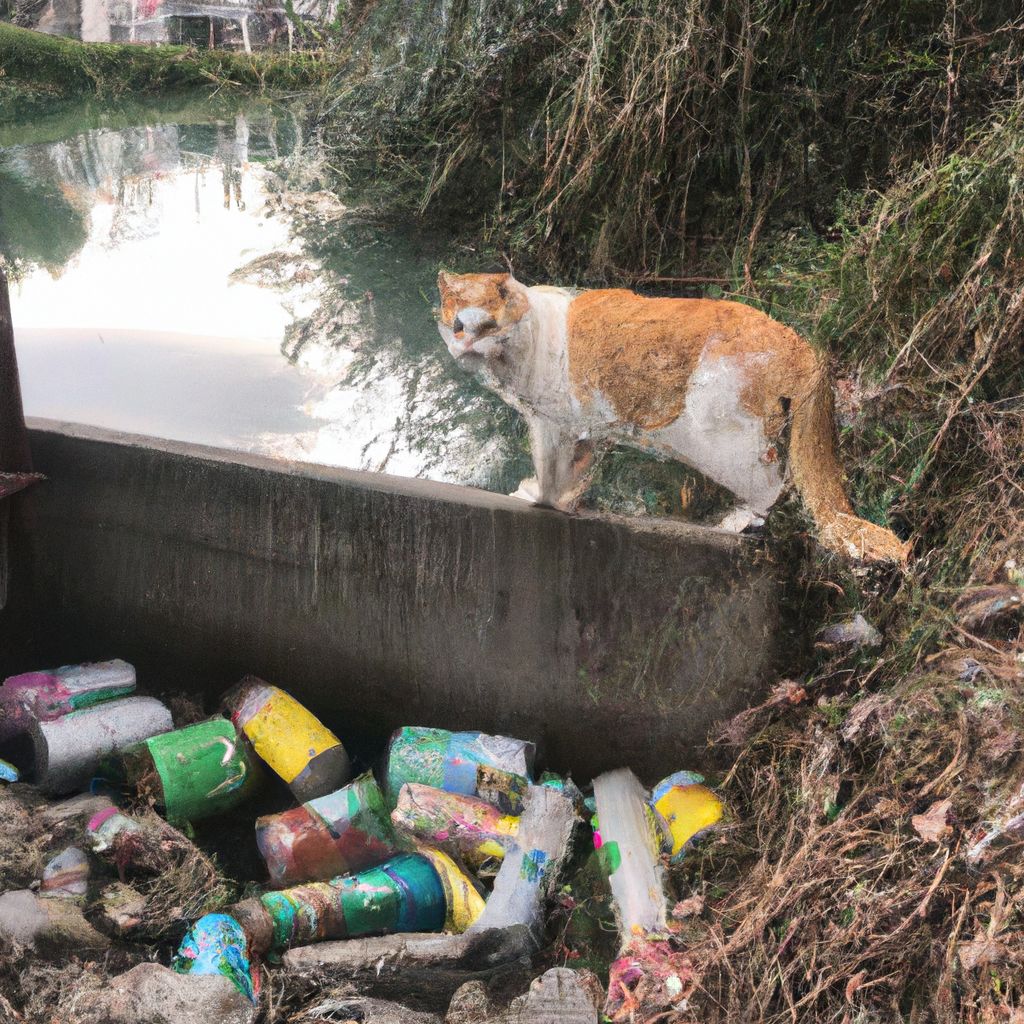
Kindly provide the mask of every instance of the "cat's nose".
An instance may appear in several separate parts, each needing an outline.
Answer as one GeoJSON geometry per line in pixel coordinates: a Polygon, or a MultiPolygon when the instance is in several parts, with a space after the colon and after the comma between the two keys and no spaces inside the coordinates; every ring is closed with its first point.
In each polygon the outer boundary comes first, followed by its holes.
{"type": "Polygon", "coordinates": [[[465,327],[461,319],[456,315],[453,321],[453,330],[457,336],[465,331],[465,327]]]}

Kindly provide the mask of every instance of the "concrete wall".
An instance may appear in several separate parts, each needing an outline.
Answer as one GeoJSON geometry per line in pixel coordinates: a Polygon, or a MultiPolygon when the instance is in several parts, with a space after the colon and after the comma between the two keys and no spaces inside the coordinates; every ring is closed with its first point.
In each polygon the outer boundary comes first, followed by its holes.
{"type": "Polygon", "coordinates": [[[50,478],[14,501],[11,602],[0,620],[0,673],[119,655],[134,662],[147,689],[179,687],[215,696],[244,673],[256,673],[288,689],[326,719],[346,741],[367,749],[401,723],[476,728],[537,739],[548,764],[581,778],[625,762],[651,780],[679,767],[699,765],[709,727],[760,697],[779,634],[776,583],[755,565],[756,543],[714,531],[663,522],[564,516],[481,490],[296,464],[34,420],[31,439],[36,467],[50,478]]]}

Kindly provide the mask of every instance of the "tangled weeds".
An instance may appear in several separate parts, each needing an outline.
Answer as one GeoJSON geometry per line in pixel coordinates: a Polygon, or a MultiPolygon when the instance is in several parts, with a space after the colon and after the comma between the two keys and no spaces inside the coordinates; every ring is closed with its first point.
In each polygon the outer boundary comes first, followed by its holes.
{"type": "Polygon", "coordinates": [[[109,979],[125,968],[124,957],[113,953],[102,961],[84,960],[71,955],[62,962],[47,962],[25,947],[0,939],[0,1021],[5,1023],[60,1024],[75,1019],[75,1004],[84,994],[102,989],[109,979]]]}
{"type": "Polygon", "coordinates": [[[690,1004],[691,1019],[711,1022],[842,1021],[990,1022],[1016,1020],[1024,1013],[1024,868],[1019,860],[1024,834],[1005,830],[1024,779],[1024,670],[1019,643],[1001,654],[985,648],[946,648],[887,692],[822,695],[814,704],[788,688],[788,700],[767,703],[759,715],[747,715],[727,741],[739,754],[723,788],[737,821],[688,868],[686,881],[704,901],[704,914],[686,921],[684,935],[698,983],[690,1004]],[[998,833],[981,856],[971,855],[981,838],[998,833]]]}
{"type": "Polygon", "coordinates": [[[22,786],[17,791],[4,785],[0,790],[0,819],[3,823],[0,833],[0,892],[25,887],[41,876],[47,853],[60,838],[42,819],[40,812],[46,805],[41,797],[21,792],[22,786]]]}
{"type": "Polygon", "coordinates": [[[214,861],[187,837],[151,810],[135,818],[143,826],[139,832],[126,831],[116,836],[109,855],[123,883],[129,869],[132,875],[130,890],[122,895],[122,903],[128,895],[139,909],[130,915],[130,930],[133,938],[154,942],[170,938],[178,938],[188,923],[229,903],[236,895],[235,887],[223,877],[214,861]]]}

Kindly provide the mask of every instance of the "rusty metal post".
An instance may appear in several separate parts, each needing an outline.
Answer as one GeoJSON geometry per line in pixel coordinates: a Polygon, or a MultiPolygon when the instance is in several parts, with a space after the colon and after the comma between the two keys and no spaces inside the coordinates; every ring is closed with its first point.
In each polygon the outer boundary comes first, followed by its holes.
{"type": "Polygon", "coordinates": [[[7,603],[9,569],[8,538],[9,503],[2,500],[38,478],[30,474],[32,468],[27,429],[25,424],[14,342],[13,326],[6,275],[0,266],[0,611],[7,603]]]}
{"type": "Polygon", "coordinates": [[[27,430],[25,424],[14,341],[14,335],[7,281],[4,271],[0,267],[0,472],[13,473],[26,473],[32,470],[27,430]]]}

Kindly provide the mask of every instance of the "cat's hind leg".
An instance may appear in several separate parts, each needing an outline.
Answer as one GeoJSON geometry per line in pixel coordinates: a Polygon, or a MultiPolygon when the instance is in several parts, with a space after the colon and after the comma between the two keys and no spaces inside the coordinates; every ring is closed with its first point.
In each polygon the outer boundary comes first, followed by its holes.
{"type": "Polygon", "coordinates": [[[784,478],[775,441],[767,437],[762,417],[744,407],[742,396],[747,377],[732,359],[706,359],[702,357],[688,387],[683,411],[676,421],[658,431],[654,438],[660,446],[732,493],[737,501],[735,507],[719,524],[721,528],[739,532],[764,518],[783,490],[784,478]]]}

